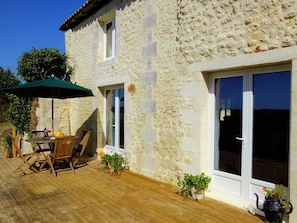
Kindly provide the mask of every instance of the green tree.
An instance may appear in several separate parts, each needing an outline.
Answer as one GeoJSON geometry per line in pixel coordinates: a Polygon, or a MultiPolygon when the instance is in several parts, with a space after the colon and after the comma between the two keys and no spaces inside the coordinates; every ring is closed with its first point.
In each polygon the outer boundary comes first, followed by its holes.
{"type": "Polygon", "coordinates": [[[16,85],[20,84],[20,80],[14,75],[10,69],[4,70],[0,65],[0,77],[1,75],[0,89],[16,85]]]}
{"type": "Polygon", "coordinates": [[[52,48],[44,48],[39,50],[35,48],[31,48],[33,49],[29,52],[24,52],[18,61],[18,73],[25,81],[30,82],[43,79],[52,75],[60,78],[69,80],[70,71],[73,70],[67,66],[67,58],[66,54],[61,54],[58,49],[52,48]]]}
{"type": "Polygon", "coordinates": [[[11,123],[15,126],[18,132],[22,134],[25,132],[30,132],[30,127],[31,127],[30,123],[31,113],[31,103],[32,105],[31,99],[27,98],[18,98],[18,97],[14,95],[10,95],[9,97],[11,102],[8,111],[7,109],[7,114],[9,115],[11,123]]]}
{"type": "MultiPolygon", "coordinates": [[[[0,89],[16,85],[20,84],[20,80],[14,76],[14,75],[10,69],[6,70],[4,70],[1,66],[0,68],[0,75],[1,79],[0,84],[0,89]]],[[[9,95],[3,92],[0,92],[0,123],[2,122],[6,122],[9,118],[7,111],[9,108],[10,104],[10,100],[9,95]]]]}

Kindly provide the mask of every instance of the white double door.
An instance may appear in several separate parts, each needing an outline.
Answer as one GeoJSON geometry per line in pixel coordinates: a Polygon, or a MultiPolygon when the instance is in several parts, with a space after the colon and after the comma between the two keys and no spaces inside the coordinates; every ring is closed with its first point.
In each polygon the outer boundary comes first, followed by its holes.
{"type": "Polygon", "coordinates": [[[255,192],[261,196],[262,187],[272,187],[276,184],[282,184],[288,186],[289,133],[290,113],[290,94],[291,76],[290,71],[283,67],[270,70],[252,70],[229,73],[221,73],[213,74],[212,79],[212,92],[213,98],[212,102],[213,120],[212,155],[212,189],[247,201],[254,202],[255,196],[255,192]]]}

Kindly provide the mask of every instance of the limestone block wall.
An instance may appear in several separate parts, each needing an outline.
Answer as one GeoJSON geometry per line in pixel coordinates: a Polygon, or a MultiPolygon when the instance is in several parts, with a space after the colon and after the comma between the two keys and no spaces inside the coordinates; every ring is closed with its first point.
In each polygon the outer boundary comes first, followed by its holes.
{"type": "Polygon", "coordinates": [[[216,1],[204,0],[198,1],[180,0],[178,5],[179,37],[179,41],[181,56],[189,63],[198,62],[212,59],[212,58],[233,56],[241,54],[247,54],[262,51],[291,46],[296,44],[296,24],[297,4],[296,0],[274,1],[269,0],[251,1],[230,1],[220,0],[216,1]]]}
{"type": "Polygon", "coordinates": [[[125,148],[132,170],[160,180],[175,184],[178,177],[185,172],[196,173],[210,171],[210,148],[209,143],[210,121],[209,76],[205,73],[189,71],[189,65],[199,62],[248,54],[296,45],[297,37],[296,33],[297,17],[297,0],[267,0],[233,1],[219,0],[215,1],[205,0],[193,1],[189,0],[167,1],[149,0],[141,1],[117,0],[111,2],[77,26],[65,33],[67,54],[71,57],[71,63],[75,68],[73,80],[79,84],[92,89],[95,97],[91,98],[70,100],[67,105],[70,109],[69,113],[71,118],[71,132],[79,131],[84,127],[91,128],[95,133],[92,139],[92,147],[102,149],[104,145],[104,89],[111,86],[122,86],[125,90],[125,148]],[[112,12],[116,17],[116,57],[110,60],[103,61],[103,33],[101,20],[112,12]]]}
{"type": "Polygon", "coordinates": [[[127,149],[131,164],[134,170],[161,180],[172,182],[176,181],[176,176],[186,172],[199,172],[208,170],[209,164],[204,158],[208,156],[209,146],[209,122],[208,76],[189,73],[188,68],[190,63],[244,54],[249,54],[294,45],[296,41],[296,1],[291,0],[285,1],[227,1],[223,0],[213,1],[200,1],[180,0],[176,2],[147,0],[145,1],[113,1],[76,27],[65,34],[67,52],[71,57],[71,62],[75,69],[73,80],[84,86],[92,88],[96,97],[85,101],[85,106],[81,100],[71,101],[71,127],[73,131],[83,125],[83,120],[96,116],[95,120],[90,125],[96,132],[96,148],[104,147],[103,93],[104,87],[119,84],[125,87],[125,138],[127,149]],[[103,61],[102,51],[103,45],[103,31],[99,20],[112,11],[116,14],[116,56],[113,60],[103,61]],[[130,93],[128,89],[131,85],[135,86],[135,93],[130,93]],[[74,107],[84,107],[84,115],[80,109],[74,107]]]}

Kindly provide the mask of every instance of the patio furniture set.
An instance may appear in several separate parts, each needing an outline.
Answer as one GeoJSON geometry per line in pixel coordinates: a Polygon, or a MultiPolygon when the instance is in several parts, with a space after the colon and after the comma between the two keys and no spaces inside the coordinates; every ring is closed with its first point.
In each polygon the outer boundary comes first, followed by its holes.
{"type": "Polygon", "coordinates": [[[23,154],[20,148],[20,135],[18,135],[12,139],[13,146],[15,147],[17,153],[23,162],[17,169],[20,173],[18,174],[21,176],[27,173],[28,170],[30,170],[37,173],[44,169],[47,166],[50,170],[50,172],[57,176],[57,173],[61,171],[72,170],[73,173],[76,167],[81,159],[88,143],[91,131],[86,131],[82,138],[77,146],[75,146],[75,140],[80,138],[73,136],[51,137],[36,137],[25,140],[31,143],[37,145],[37,148],[33,153],[23,154]],[[48,147],[41,146],[43,145],[48,145],[48,147]]]}

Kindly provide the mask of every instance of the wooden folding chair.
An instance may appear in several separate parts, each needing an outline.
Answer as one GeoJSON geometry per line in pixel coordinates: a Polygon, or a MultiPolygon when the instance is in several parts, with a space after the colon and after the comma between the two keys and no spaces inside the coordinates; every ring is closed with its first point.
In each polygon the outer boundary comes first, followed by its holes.
{"type": "Polygon", "coordinates": [[[79,143],[77,147],[74,148],[73,153],[73,158],[74,160],[73,164],[75,168],[76,165],[81,159],[83,155],[90,137],[91,131],[87,131],[79,143]]]}
{"type": "Polygon", "coordinates": [[[56,138],[55,143],[54,152],[49,154],[48,156],[49,158],[45,160],[47,161],[51,168],[51,172],[53,172],[55,176],[57,176],[57,172],[68,170],[72,170],[74,173],[74,169],[72,161],[72,155],[74,144],[74,140],[75,136],[64,136],[66,137],[56,138]]]}
{"type": "Polygon", "coordinates": [[[39,159],[40,154],[38,153],[32,152],[34,153],[23,154],[21,150],[19,145],[20,145],[21,136],[18,133],[15,138],[12,138],[12,143],[16,151],[16,155],[17,153],[21,158],[23,162],[17,169],[16,171],[20,171],[20,176],[25,175],[27,170],[29,170],[33,171],[37,173],[39,172],[34,165],[39,159]]]}

